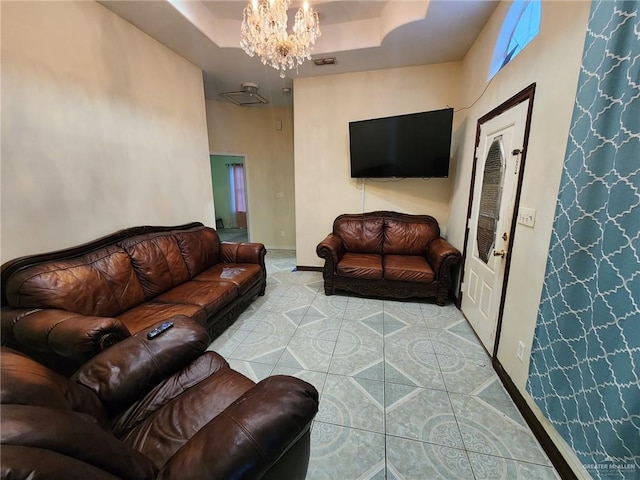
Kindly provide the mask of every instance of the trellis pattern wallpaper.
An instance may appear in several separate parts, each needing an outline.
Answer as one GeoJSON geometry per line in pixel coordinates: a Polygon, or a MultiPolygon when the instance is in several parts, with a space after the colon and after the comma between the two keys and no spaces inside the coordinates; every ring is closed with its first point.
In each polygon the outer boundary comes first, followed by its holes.
{"type": "Polygon", "coordinates": [[[640,1],[596,1],[592,4],[571,128],[566,153],[531,359],[527,389],[546,416],[571,447],[592,477],[598,479],[640,479],[640,110],[640,1]]]}

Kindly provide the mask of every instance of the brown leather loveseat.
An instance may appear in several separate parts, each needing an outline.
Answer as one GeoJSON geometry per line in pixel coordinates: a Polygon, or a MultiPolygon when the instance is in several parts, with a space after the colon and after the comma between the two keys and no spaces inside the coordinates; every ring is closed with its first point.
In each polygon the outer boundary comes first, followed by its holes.
{"type": "Polygon", "coordinates": [[[433,217],[426,215],[414,215],[385,211],[377,211],[360,214],[342,214],[334,220],[332,232],[317,247],[317,255],[325,260],[323,271],[325,294],[332,295],[337,290],[344,290],[367,296],[378,296],[403,299],[414,297],[434,297],[438,305],[445,305],[452,283],[452,270],[461,260],[461,253],[441,237],[438,223],[433,217]]]}
{"type": "Polygon", "coordinates": [[[186,315],[205,327],[214,339],[259,295],[264,295],[266,285],[265,248],[261,243],[221,243],[216,231],[197,222],[176,227],[136,227],[123,230],[83,245],[55,252],[18,258],[2,265],[2,343],[25,352],[56,371],[68,374],[101,350],[153,324],[176,315],[186,315]]]}
{"type": "Polygon", "coordinates": [[[158,479],[171,480],[232,479],[304,479],[308,466],[310,447],[310,426],[318,407],[318,393],[312,385],[290,376],[271,376],[257,384],[232,369],[218,353],[205,351],[209,343],[208,333],[191,319],[179,316],[171,318],[175,325],[150,341],[146,335],[152,326],[98,354],[83,366],[69,379],[55,373],[27,356],[6,347],[0,348],[1,416],[0,476],[7,479],[128,480],[158,479]]]}

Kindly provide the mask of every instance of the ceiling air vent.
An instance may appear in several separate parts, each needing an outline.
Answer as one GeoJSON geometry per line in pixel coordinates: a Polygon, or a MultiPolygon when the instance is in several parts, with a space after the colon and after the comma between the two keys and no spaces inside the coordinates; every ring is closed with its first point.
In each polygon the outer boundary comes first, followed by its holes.
{"type": "Polygon", "coordinates": [[[259,85],[251,82],[246,82],[241,84],[242,90],[238,91],[220,93],[221,96],[233,103],[240,106],[250,106],[268,104],[268,100],[258,94],[259,85]]]}
{"type": "Polygon", "coordinates": [[[336,57],[325,57],[323,58],[316,58],[312,60],[316,66],[335,65],[336,63],[336,57]]]}

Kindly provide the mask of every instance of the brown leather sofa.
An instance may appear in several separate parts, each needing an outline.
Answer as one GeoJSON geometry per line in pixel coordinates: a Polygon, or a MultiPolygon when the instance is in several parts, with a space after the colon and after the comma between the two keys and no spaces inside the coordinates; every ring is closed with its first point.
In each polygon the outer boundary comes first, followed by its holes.
{"type": "Polygon", "coordinates": [[[339,289],[366,296],[377,296],[403,299],[415,297],[434,297],[438,305],[445,305],[452,283],[453,268],[461,261],[461,253],[441,237],[438,223],[433,217],[426,215],[414,215],[385,211],[377,211],[361,214],[342,214],[334,220],[332,232],[317,247],[317,255],[325,260],[323,271],[325,294],[332,295],[339,289]]]}
{"type": "Polygon", "coordinates": [[[216,231],[199,223],[173,227],[136,227],[123,230],[83,245],[55,252],[18,258],[3,264],[1,281],[2,317],[2,343],[25,352],[56,371],[69,374],[99,351],[155,323],[175,315],[186,315],[205,327],[213,339],[222,333],[257,296],[264,294],[266,285],[265,248],[261,243],[221,243],[216,231]]]}
{"type": "Polygon", "coordinates": [[[271,376],[257,384],[235,371],[216,352],[204,352],[209,343],[208,333],[191,319],[179,316],[172,318],[175,326],[149,341],[146,336],[150,327],[98,354],[83,366],[69,379],[55,373],[27,356],[6,347],[0,349],[0,394],[2,425],[0,437],[0,476],[8,479],[91,480],[136,479],[192,480],[211,479],[305,479],[310,451],[310,426],[318,407],[318,393],[312,385],[290,376],[271,376]]]}

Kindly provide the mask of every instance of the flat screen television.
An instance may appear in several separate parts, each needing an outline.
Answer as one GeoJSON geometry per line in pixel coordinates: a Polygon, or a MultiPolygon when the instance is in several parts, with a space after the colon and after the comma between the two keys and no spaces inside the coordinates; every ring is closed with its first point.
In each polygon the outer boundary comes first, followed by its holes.
{"type": "Polygon", "coordinates": [[[452,130],[453,108],[351,122],[349,127],[351,178],[426,177],[448,177],[452,130]]]}

